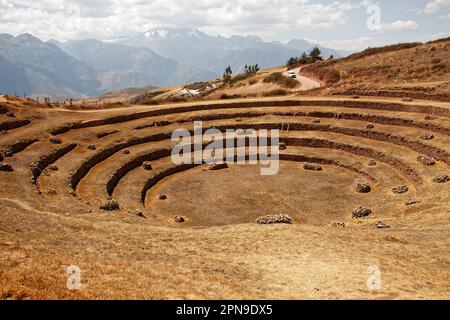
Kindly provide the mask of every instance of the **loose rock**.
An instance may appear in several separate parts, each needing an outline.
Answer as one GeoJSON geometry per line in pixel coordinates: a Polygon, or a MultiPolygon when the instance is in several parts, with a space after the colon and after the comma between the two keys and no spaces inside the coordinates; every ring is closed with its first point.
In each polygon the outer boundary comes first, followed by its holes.
{"type": "Polygon", "coordinates": [[[417,204],[422,202],[416,199],[410,199],[406,201],[405,204],[407,206],[408,206],[412,205],[417,204]]]}
{"type": "Polygon", "coordinates": [[[185,221],[184,217],[180,216],[174,216],[173,218],[175,222],[180,223],[184,223],[185,221]]]}
{"type": "Polygon", "coordinates": [[[138,210],[135,210],[134,214],[139,217],[146,219],[147,218],[143,212],[141,210],[137,209],[138,210]]]}
{"type": "Polygon", "coordinates": [[[382,229],[390,228],[391,227],[381,221],[377,221],[375,225],[375,228],[382,229]]]}
{"type": "Polygon", "coordinates": [[[107,211],[113,211],[120,210],[120,206],[118,202],[115,200],[109,200],[105,202],[100,206],[101,211],[102,210],[107,211]]]}
{"type": "Polygon", "coordinates": [[[345,228],[346,226],[344,222],[335,222],[329,225],[327,225],[327,227],[336,228],[345,228]]]}
{"type": "Polygon", "coordinates": [[[367,124],[367,129],[373,129],[376,127],[374,125],[370,124],[368,126],[367,124]]]}
{"type": "Polygon", "coordinates": [[[153,168],[151,162],[147,161],[143,162],[143,165],[142,165],[145,170],[153,170],[153,168]]]}
{"type": "Polygon", "coordinates": [[[313,164],[307,163],[309,164],[305,164],[304,167],[305,170],[316,171],[321,171],[323,170],[321,166],[317,164],[313,164]]]}
{"type": "Polygon", "coordinates": [[[405,185],[397,187],[396,187],[392,189],[392,192],[395,194],[403,194],[408,192],[409,190],[409,188],[405,185]]]}
{"type": "Polygon", "coordinates": [[[355,183],[355,188],[358,193],[367,193],[371,192],[371,188],[367,181],[363,180],[357,180],[355,183]]]}
{"type": "Polygon", "coordinates": [[[450,177],[447,175],[438,175],[433,178],[433,182],[438,183],[448,183],[446,182],[450,181],[450,177]]]}
{"type": "Polygon", "coordinates": [[[225,169],[229,167],[227,163],[218,164],[214,163],[212,164],[210,164],[208,168],[209,171],[214,171],[221,170],[225,169]]]}
{"type": "Polygon", "coordinates": [[[258,224],[292,224],[293,222],[292,218],[290,216],[282,214],[283,215],[272,215],[262,216],[258,218],[257,218],[255,222],[258,224]]]}
{"type": "Polygon", "coordinates": [[[370,166],[376,166],[377,164],[378,163],[374,160],[370,160],[368,164],[370,166]]]}
{"type": "Polygon", "coordinates": [[[129,155],[130,153],[131,152],[127,149],[124,149],[123,152],[124,155],[129,155]]]}
{"type": "Polygon", "coordinates": [[[11,147],[7,147],[4,152],[5,157],[12,157],[14,154],[14,152],[12,148],[11,147]]]}
{"type": "Polygon", "coordinates": [[[430,166],[435,164],[437,162],[433,158],[423,154],[422,154],[418,156],[417,159],[419,162],[425,165],[430,165],[430,166]]]}
{"type": "Polygon", "coordinates": [[[0,171],[3,172],[12,172],[14,171],[11,165],[5,163],[1,163],[3,164],[0,164],[0,171]]]}
{"type": "Polygon", "coordinates": [[[434,135],[433,135],[429,133],[426,134],[421,137],[422,140],[430,140],[434,139],[434,135]]]}
{"type": "Polygon", "coordinates": [[[167,198],[168,197],[164,194],[160,194],[159,197],[160,200],[166,200],[167,198]]]}
{"type": "Polygon", "coordinates": [[[354,210],[353,210],[352,214],[352,218],[361,218],[369,216],[373,212],[370,209],[366,208],[360,206],[360,207],[354,210]]]}
{"type": "Polygon", "coordinates": [[[170,122],[165,120],[160,120],[156,122],[155,121],[155,126],[158,127],[166,126],[170,124],[170,122]]]}
{"type": "Polygon", "coordinates": [[[56,144],[62,144],[62,140],[58,137],[52,137],[50,140],[51,143],[56,144]]]}
{"type": "Polygon", "coordinates": [[[287,149],[286,143],[282,142],[279,144],[279,150],[281,150],[282,151],[287,149]]]}
{"type": "Polygon", "coordinates": [[[88,147],[89,150],[96,150],[96,146],[92,144],[91,143],[88,147]]]}

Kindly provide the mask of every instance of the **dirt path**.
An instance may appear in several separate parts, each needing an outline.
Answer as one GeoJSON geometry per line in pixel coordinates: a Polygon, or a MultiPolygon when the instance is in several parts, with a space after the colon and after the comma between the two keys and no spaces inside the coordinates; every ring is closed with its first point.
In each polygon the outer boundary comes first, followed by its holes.
{"type": "MultiPolygon", "coordinates": [[[[321,87],[321,83],[315,80],[301,75],[300,73],[302,69],[302,67],[300,67],[289,71],[293,71],[295,73],[297,81],[301,82],[302,87],[301,85],[300,91],[306,91],[319,88],[321,87]]],[[[282,75],[286,76],[289,76],[287,72],[286,72],[282,75]]]]}

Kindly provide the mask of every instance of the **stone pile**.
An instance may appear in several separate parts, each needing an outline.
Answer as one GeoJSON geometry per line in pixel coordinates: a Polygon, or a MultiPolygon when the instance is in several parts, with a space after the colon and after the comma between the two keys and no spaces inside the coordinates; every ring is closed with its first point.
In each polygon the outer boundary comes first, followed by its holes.
{"type": "Polygon", "coordinates": [[[293,222],[292,218],[291,217],[287,215],[282,214],[280,215],[272,215],[262,216],[258,218],[257,218],[255,222],[258,224],[292,224],[293,222]]]}
{"type": "Polygon", "coordinates": [[[370,209],[363,207],[361,207],[361,206],[352,211],[352,218],[363,218],[368,216],[373,213],[372,212],[370,209]]]}

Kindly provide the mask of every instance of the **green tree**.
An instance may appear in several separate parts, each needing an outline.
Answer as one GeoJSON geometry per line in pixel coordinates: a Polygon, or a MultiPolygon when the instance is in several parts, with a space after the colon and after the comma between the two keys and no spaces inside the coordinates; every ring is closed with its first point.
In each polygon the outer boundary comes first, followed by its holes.
{"type": "Polygon", "coordinates": [[[317,47],[314,47],[311,51],[309,55],[313,61],[314,62],[319,60],[323,57],[321,57],[321,53],[320,49],[316,46],[317,47]]]}
{"type": "Polygon", "coordinates": [[[229,82],[231,80],[233,72],[232,71],[231,66],[228,66],[225,71],[223,75],[223,78],[225,82],[229,82]]]}

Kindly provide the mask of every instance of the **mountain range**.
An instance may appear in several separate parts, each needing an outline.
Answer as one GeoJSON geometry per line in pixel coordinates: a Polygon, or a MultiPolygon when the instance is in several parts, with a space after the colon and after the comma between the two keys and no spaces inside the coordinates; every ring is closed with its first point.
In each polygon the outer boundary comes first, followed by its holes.
{"type": "MultiPolygon", "coordinates": [[[[115,90],[132,87],[176,85],[220,77],[226,67],[230,65],[236,74],[243,70],[244,65],[257,63],[263,68],[278,66],[284,64],[288,58],[298,55],[316,46],[304,40],[292,40],[285,44],[280,42],[266,42],[256,37],[233,36],[228,38],[220,36],[211,36],[194,29],[172,28],[156,28],[127,37],[106,41],[92,39],[61,42],[54,40],[44,42],[28,33],[15,37],[8,34],[0,34],[0,92],[4,93],[33,96],[47,96],[58,99],[97,96],[115,90]]],[[[323,55],[343,56],[348,53],[320,47],[323,55]]]]}
{"type": "Polygon", "coordinates": [[[183,63],[194,65],[221,75],[229,64],[235,72],[243,71],[245,65],[258,63],[261,68],[268,68],[283,65],[290,57],[297,56],[309,51],[317,45],[325,58],[332,55],[336,57],[347,56],[349,52],[334,50],[303,40],[292,40],[285,44],[277,41],[266,42],[256,36],[232,36],[228,38],[221,36],[210,36],[198,30],[183,28],[156,28],[132,36],[115,40],[116,42],[133,47],[146,47],[161,55],[183,63]]]}

